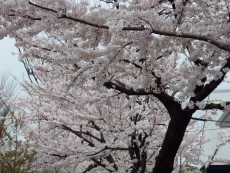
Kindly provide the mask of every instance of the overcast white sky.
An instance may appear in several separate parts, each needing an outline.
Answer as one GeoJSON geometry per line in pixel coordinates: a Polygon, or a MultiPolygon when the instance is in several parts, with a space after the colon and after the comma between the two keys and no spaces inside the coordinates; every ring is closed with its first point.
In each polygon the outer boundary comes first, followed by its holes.
{"type": "MultiPolygon", "coordinates": [[[[0,41],[0,73],[1,73],[5,71],[9,71],[12,75],[16,76],[20,81],[24,73],[25,77],[27,76],[26,71],[24,68],[23,63],[19,62],[17,52],[18,54],[18,49],[14,46],[15,42],[14,39],[8,38],[8,37],[1,40],[0,41]],[[14,55],[12,55],[12,52],[17,53],[14,55]]],[[[223,82],[218,88],[219,89],[230,89],[230,83],[223,82]]],[[[230,80],[230,76],[228,79],[230,80]]]]}
{"type": "Polygon", "coordinates": [[[18,61],[18,56],[17,54],[13,55],[12,56],[12,52],[17,53],[18,53],[18,49],[14,46],[15,42],[14,39],[8,38],[8,37],[1,40],[0,41],[0,73],[2,73],[6,71],[10,73],[20,79],[23,73],[26,75],[26,71],[24,68],[24,64],[18,61]]]}

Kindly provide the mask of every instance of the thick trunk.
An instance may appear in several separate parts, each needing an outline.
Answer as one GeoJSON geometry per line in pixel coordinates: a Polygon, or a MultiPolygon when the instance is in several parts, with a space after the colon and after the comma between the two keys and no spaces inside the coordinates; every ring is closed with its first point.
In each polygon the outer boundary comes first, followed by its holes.
{"type": "Polygon", "coordinates": [[[156,157],[156,161],[155,166],[153,170],[153,173],[171,173],[173,169],[174,159],[182,141],[187,126],[189,122],[192,115],[193,114],[188,111],[183,111],[181,110],[173,113],[176,115],[172,115],[172,111],[171,114],[171,118],[166,134],[163,144],[158,156],[156,157]]]}

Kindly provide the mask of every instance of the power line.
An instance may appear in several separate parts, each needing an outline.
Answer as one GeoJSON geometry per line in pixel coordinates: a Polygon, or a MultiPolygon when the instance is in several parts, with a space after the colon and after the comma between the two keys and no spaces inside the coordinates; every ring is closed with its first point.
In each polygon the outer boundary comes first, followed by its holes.
{"type": "Polygon", "coordinates": [[[211,120],[205,119],[192,117],[191,119],[199,121],[204,121],[204,122],[208,121],[213,122],[228,123],[230,123],[230,121],[225,121],[211,120]]]}
{"type": "Polygon", "coordinates": [[[214,128],[212,129],[207,129],[193,130],[186,130],[186,132],[190,132],[203,131],[215,130],[219,130],[223,128],[214,128]]]}

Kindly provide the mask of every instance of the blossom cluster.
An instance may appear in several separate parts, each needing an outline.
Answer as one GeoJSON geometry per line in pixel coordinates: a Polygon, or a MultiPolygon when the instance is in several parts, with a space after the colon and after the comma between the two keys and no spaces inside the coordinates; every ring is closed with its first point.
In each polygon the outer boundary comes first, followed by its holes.
{"type": "MultiPolygon", "coordinates": [[[[144,169],[150,172],[154,166],[156,157],[161,147],[170,118],[169,106],[166,98],[170,98],[180,105],[180,111],[194,112],[198,109],[203,109],[207,106],[202,102],[208,94],[203,90],[207,85],[210,92],[215,89],[214,85],[221,82],[228,72],[230,67],[229,52],[229,13],[224,1],[177,1],[173,3],[169,1],[132,0],[114,1],[99,1],[93,5],[85,0],[78,2],[70,0],[32,0],[0,0],[0,39],[8,35],[16,39],[16,45],[20,49],[19,58],[26,66],[29,77],[33,76],[35,80],[33,83],[25,81],[21,84],[29,96],[16,105],[18,109],[18,115],[22,117],[24,126],[24,135],[28,136],[33,146],[37,148],[37,160],[40,171],[61,172],[82,172],[86,171],[90,172],[130,172],[144,169]]],[[[190,148],[194,152],[194,143],[200,143],[193,138],[199,134],[195,133],[186,136],[185,141],[178,151],[179,155],[189,162],[193,162],[201,152],[190,153],[193,157],[189,158],[185,147],[190,148]]],[[[184,165],[179,165],[174,171],[178,171],[184,165]]]]}

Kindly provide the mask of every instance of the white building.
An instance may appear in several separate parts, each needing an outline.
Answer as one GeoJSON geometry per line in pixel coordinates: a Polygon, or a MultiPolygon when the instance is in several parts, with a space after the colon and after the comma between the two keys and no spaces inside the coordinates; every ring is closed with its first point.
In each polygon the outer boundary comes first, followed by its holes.
{"type": "MultiPolygon", "coordinates": [[[[228,132],[228,130],[230,134],[230,110],[226,111],[226,112],[218,110],[216,114],[212,113],[211,109],[210,111],[207,111],[208,118],[207,116],[206,119],[219,121],[220,122],[208,121],[204,122],[203,126],[204,128],[203,135],[204,135],[206,139],[210,139],[210,141],[206,143],[203,147],[204,147],[204,154],[199,158],[203,161],[206,162],[206,161],[214,158],[215,159],[229,159],[230,161],[230,143],[229,143],[217,150],[217,146],[221,143],[221,139],[223,136],[223,132],[228,132]]],[[[207,99],[208,103],[220,103],[220,101],[230,101],[230,89],[227,89],[223,90],[216,90],[212,93],[210,95],[207,99]]],[[[218,163],[212,163],[212,165],[216,164],[220,164],[218,163]]]]}

